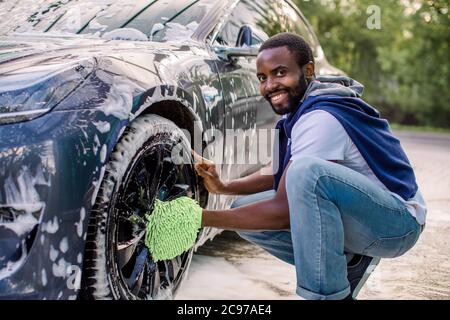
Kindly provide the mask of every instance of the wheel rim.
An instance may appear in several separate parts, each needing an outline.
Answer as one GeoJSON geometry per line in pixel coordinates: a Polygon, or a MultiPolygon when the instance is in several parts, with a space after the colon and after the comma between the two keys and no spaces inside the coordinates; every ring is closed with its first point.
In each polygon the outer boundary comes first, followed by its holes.
{"type": "Polygon", "coordinates": [[[139,154],[119,189],[115,207],[116,227],[115,234],[114,257],[121,284],[132,298],[143,299],[163,298],[176,290],[188,265],[191,252],[186,252],[171,260],[154,262],[144,242],[146,226],[145,213],[151,212],[155,199],[166,201],[182,196],[195,197],[195,178],[192,174],[192,165],[175,165],[170,159],[173,144],[157,144],[143,149],[139,154]]]}

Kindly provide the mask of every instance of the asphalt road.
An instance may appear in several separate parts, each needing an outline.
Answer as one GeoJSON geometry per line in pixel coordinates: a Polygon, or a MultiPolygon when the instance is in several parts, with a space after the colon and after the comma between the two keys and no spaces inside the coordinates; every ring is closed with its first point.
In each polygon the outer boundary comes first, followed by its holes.
{"type": "MultiPolygon", "coordinates": [[[[383,259],[360,293],[358,299],[450,299],[450,134],[412,133],[402,131],[397,133],[414,167],[419,185],[428,207],[427,225],[416,246],[404,255],[394,259],[383,259]]],[[[275,258],[253,245],[241,239],[232,232],[225,232],[208,242],[195,253],[187,278],[175,299],[296,299],[295,290],[295,271],[293,267],[275,258]]]]}

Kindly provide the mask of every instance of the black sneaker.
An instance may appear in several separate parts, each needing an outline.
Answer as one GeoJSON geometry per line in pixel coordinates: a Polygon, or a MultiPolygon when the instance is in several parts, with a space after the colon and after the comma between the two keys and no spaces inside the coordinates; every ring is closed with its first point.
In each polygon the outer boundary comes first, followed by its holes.
{"type": "Polygon", "coordinates": [[[372,257],[361,255],[355,254],[347,266],[347,277],[350,284],[351,295],[354,300],[370,275],[378,264],[381,258],[376,257],[372,257]]]}

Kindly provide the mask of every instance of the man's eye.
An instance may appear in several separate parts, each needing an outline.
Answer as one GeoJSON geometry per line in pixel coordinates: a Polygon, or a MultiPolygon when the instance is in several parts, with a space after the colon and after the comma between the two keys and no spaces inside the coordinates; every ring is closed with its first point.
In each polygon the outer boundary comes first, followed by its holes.
{"type": "Polygon", "coordinates": [[[278,70],[276,74],[276,76],[284,76],[286,74],[285,70],[278,70]]]}
{"type": "Polygon", "coordinates": [[[259,76],[257,77],[260,82],[264,82],[266,79],[266,77],[264,76],[259,76]]]}

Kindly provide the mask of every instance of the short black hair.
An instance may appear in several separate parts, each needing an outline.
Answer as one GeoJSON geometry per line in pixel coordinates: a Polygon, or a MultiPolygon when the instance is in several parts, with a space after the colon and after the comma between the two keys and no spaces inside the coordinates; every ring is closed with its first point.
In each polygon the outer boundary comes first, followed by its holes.
{"type": "Polygon", "coordinates": [[[293,33],[285,32],[274,35],[267,40],[263,42],[259,49],[259,52],[268,49],[276,48],[286,46],[290,52],[295,54],[297,61],[298,65],[301,67],[310,62],[314,62],[314,56],[311,47],[305,39],[299,35],[293,33]]]}

